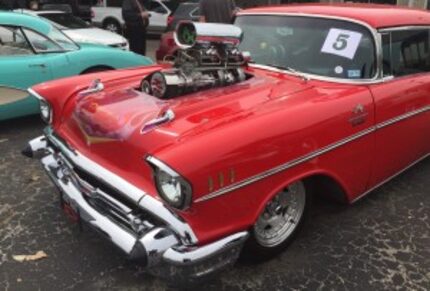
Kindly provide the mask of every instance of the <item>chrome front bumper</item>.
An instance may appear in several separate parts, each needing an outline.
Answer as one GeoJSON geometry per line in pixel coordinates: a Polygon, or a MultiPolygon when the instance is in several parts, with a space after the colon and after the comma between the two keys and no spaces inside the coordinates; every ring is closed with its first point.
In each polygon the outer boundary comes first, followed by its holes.
{"type": "Polygon", "coordinates": [[[190,226],[177,215],[167,208],[162,203],[73,149],[54,135],[48,127],[44,135],[30,141],[27,148],[23,151],[24,155],[40,159],[48,175],[61,192],[61,198],[64,204],[71,208],[81,221],[101,233],[123,251],[132,259],[136,259],[143,263],[151,273],[170,279],[180,277],[193,280],[214,272],[234,263],[237,259],[243,244],[249,234],[245,231],[237,233],[203,246],[198,246],[198,241],[190,226]]]}

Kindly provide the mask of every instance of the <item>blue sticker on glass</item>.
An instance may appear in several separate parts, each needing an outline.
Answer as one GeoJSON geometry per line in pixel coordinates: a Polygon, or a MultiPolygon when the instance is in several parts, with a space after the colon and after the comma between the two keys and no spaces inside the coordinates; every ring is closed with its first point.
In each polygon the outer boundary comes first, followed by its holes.
{"type": "Polygon", "coordinates": [[[347,72],[348,78],[360,78],[361,76],[361,70],[348,70],[347,72]]]}

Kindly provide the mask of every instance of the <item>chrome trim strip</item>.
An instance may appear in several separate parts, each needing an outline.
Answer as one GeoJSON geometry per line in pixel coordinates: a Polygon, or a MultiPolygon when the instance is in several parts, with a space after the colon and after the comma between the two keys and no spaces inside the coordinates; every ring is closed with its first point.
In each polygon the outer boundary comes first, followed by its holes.
{"type": "Polygon", "coordinates": [[[46,101],[45,98],[44,98],[31,88],[28,88],[27,91],[33,96],[39,100],[46,101]]]}
{"type": "Polygon", "coordinates": [[[415,116],[416,115],[423,113],[427,111],[430,111],[430,106],[427,106],[420,109],[413,111],[407,113],[399,116],[380,123],[376,125],[377,129],[381,129],[385,127],[389,126],[393,124],[401,121],[415,116]]]}
{"type": "Polygon", "coordinates": [[[430,157],[430,153],[428,154],[427,154],[415,161],[400,171],[386,179],[382,182],[373,187],[357,197],[351,201],[351,204],[356,202],[364,197],[371,192],[375,190],[394,178],[398,176],[404,172],[411,168],[415,165],[422,161],[428,157],[430,157]]]}
{"type": "Polygon", "coordinates": [[[34,97],[40,101],[38,102],[44,102],[48,104],[50,108],[50,111],[49,120],[45,120],[41,115],[41,119],[45,122],[52,124],[53,118],[53,110],[51,104],[43,97],[31,88],[28,88],[27,91],[29,93],[34,97]]]}
{"type": "MultiPolygon", "coordinates": [[[[317,80],[347,84],[374,84],[383,82],[382,73],[382,40],[380,35],[376,29],[365,22],[356,19],[344,17],[333,16],[321,14],[298,13],[290,12],[283,13],[281,12],[277,13],[271,12],[240,12],[236,17],[245,16],[256,16],[260,15],[275,16],[287,16],[300,17],[319,18],[337,20],[343,21],[350,22],[363,26],[368,29],[372,36],[374,41],[375,49],[376,72],[374,77],[370,79],[361,79],[353,80],[340,78],[328,77],[306,73],[303,73],[306,77],[317,80]]],[[[254,64],[249,64],[250,67],[259,66],[264,66],[264,69],[272,70],[276,72],[280,72],[291,75],[295,75],[287,70],[282,70],[273,68],[269,66],[254,64]]]]}
{"type": "Polygon", "coordinates": [[[416,30],[425,29],[430,29],[430,26],[420,25],[415,25],[417,26],[411,25],[407,25],[409,26],[404,26],[392,27],[384,28],[377,30],[381,33],[395,31],[416,30]]]}
{"type": "Polygon", "coordinates": [[[371,127],[347,138],[340,141],[327,146],[321,149],[294,160],[288,162],[276,167],[263,172],[259,174],[246,179],[223,188],[219,189],[219,190],[204,196],[194,201],[197,202],[195,203],[206,201],[243,187],[255,182],[259,181],[265,178],[286,170],[303,163],[313,159],[323,154],[333,150],[341,146],[360,138],[373,132],[376,130],[376,127],[371,127]]]}
{"type": "Polygon", "coordinates": [[[171,176],[176,178],[177,177],[181,177],[179,174],[163,162],[155,157],[150,155],[146,157],[146,161],[155,166],[163,171],[167,173],[171,176]]]}
{"type": "Polygon", "coordinates": [[[78,96],[82,97],[96,93],[103,91],[105,87],[103,83],[102,83],[100,79],[94,79],[87,88],[79,92],[78,96]]]}
{"type": "Polygon", "coordinates": [[[315,158],[319,156],[362,137],[393,124],[426,112],[430,111],[430,106],[427,106],[420,109],[402,115],[378,124],[342,140],[310,153],[304,156],[285,163],[256,175],[225,187],[196,199],[194,202],[197,203],[209,200],[246,186],[255,182],[257,182],[265,178],[286,170],[315,158]]]}
{"type": "Polygon", "coordinates": [[[191,244],[196,244],[198,240],[191,227],[172,211],[165,207],[162,202],[156,199],[119,176],[111,172],[102,166],[93,161],[84,155],[75,150],[71,150],[54,136],[51,129],[48,127],[45,131],[47,138],[58,147],[63,154],[75,164],[82,168],[84,170],[94,175],[102,181],[125,195],[141,207],[158,217],[172,227],[172,230],[176,232],[182,238],[184,243],[191,244]]]}

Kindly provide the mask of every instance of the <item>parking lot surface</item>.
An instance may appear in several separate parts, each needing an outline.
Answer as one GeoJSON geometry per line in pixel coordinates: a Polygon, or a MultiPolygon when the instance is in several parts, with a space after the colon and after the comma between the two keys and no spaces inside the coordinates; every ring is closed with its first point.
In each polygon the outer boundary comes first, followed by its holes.
{"type": "MultiPolygon", "coordinates": [[[[287,251],[277,258],[264,264],[254,265],[241,263],[212,280],[192,290],[408,290],[430,290],[430,159],[427,159],[351,206],[333,205],[325,201],[317,201],[309,224],[287,251]]],[[[60,210],[57,192],[37,162],[21,156],[20,151],[28,140],[40,134],[43,127],[37,116],[23,119],[0,123],[0,290],[160,290],[173,289],[160,280],[149,275],[136,263],[128,261],[108,243],[92,232],[80,232],[60,210]],[[17,262],[11,256],[21,254],[33,254],[40,250],[45,252],[49,257],[38,261],[17,262]]]]}

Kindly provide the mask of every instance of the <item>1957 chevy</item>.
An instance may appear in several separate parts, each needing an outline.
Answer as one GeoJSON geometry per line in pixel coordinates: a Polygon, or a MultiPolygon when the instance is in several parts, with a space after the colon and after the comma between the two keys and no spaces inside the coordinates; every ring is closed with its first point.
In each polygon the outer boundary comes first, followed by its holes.
{"type": "Polygon", "coordinates": [[[102,233],[132,258],[140,259],[153,273],[169,278],[181,276],[197,279],[234,263],[240,252],[252,252],[255,259],[272,257],[288,245],[302,227],[309,209],[312,195],[318,194],[347,203],[352,203],[400,172],[429,155],[430,149],[430,13],[387,6],[350,6],[298,5],[294,6],[258,8],[239,12],[234,26],[183,22],[176,31],[175,39],[181,50],[172,66],[158,65],[131,70],[102,73],[95,75],[80,76],[46,83],[34,87],[29,91],[40,100],[42,116],[48,125],[43,135],[31,141],[24,154],[41,159],[44,168],[60,190],[63,208],[74,218],[86,223],[102,233]]]}

